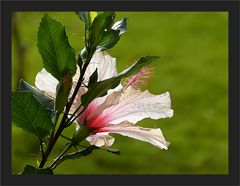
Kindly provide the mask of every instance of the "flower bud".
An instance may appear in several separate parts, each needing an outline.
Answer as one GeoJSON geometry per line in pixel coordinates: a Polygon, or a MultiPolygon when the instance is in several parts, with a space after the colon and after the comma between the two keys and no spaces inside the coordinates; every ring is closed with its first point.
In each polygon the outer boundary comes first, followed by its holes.
{"type": "Polygon", "coordinates": [[[55,110],[59,113],[63,112],[64,108],[66,105],[68,101],[68,99],[72,86],[72,77],[69,73],[65,75],[59,82],[56,89],[56,97],[55,106],[55,110]]]}

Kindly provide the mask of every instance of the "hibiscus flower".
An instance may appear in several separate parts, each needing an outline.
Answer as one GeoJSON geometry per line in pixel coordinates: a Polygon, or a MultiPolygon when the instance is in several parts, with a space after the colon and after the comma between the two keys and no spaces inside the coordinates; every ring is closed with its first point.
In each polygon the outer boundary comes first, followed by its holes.
{"type": "MultiPolygon", "coordinates": [[[[86,139],[93,145],[100,147],[110,147],[114,142],[114,138],[108,134],[111,133],[116,133],[150,143],[162,149],[167,149],[169,144],[165,139],[160,129],[161,128],[145,128],[134,125],[139,121],[145,118],[158,119],[163,118],[172,117],[173,111],[171,108],[171,100],[168,92],[158,95],[154,95],[147,91],[142,91],[136,88],[138,83],[141,83],[141,77],[146,77],[149,73],[147,69],[143,67],[138,74],[126,79],[127,81],[124,86],[121,84],[114,89],[108,91],[108,94],[102,97],[95,98],[87,107],[83,113],[77,118],[77,130],[82,127],[85,122],[87,128],[91,131],[89,135],[86,139]]],[[[116,59],[111,57],[106,51],[101,51],[94,54],[84,76],[83,84],[87,86],[89,78],[96,69],[98,70],[98,81],[100,81],[113,77],[117,75],[116,63],[116,59]]],[[[37,74],[35,83],[36,87],[51,97],[55,97],[58,81],[49,73],[44,68],[37,74]]],[[[71,108],[72,112],[81,104],[81,95],[87,92],[87,87],[81,87],[71,108]]],[[[73,78],[73,89],[74,89],[80,74],[79,68],[73,78]]]]}

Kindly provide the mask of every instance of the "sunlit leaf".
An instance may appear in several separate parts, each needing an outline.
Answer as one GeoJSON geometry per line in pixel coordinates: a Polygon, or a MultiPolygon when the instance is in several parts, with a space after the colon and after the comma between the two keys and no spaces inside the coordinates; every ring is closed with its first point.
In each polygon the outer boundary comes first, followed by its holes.
{"type": "Polygon", "coordinates": [[[76,71],[77,67],[77,63],[75,57],[75,53],[73,49],[70,45],[68,41],[68,39],[66,35],[64,26],[47,15],[45,14],[41,21],[38,33],[38,48],[43,60],[44,68],[50,73],[57,79],[60,80],[65,74],[69,73],[72,75],[74,75],[76,71]]]}

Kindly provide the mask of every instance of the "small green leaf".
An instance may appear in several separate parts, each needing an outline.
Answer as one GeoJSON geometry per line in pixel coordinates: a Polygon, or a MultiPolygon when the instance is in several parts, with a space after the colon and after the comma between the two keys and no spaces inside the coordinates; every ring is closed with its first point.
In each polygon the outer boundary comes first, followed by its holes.
{"type": "Polygon", "coordinates": [[[139,70],[145,66],[149,65],[153,62],[152,61],[156,60],[160,58],[159,56],[143,56],[145,57],[141,57],[138,61],[128,68],[122,72],[117,76],[120,76],[122,78],[130,76],[135,74],[139,72],[139,70]]]}
{"type": "Polygon", "coordinates": [[[61,162],[66,160],[69,159],[77,159],[83,157],[81,156],[86,156],[91,154],[93,151],[93,150],[98,149],[100,148],[98,147],[93,145],[86,148],[87,149],[82,150],[72,153],[66,155],[61,158],[60,159],[59,161],[61,162]]]}
{"type": "Polygon", "coordinates": [[[108,90],[114,88],[120,84],[121,79],[135,74],[143,67],[147,65],[151,64],[152,61],[157,59],[160,57],[156,56],[147,56],[140,58],[137,62],[119,74],[118,76],[114,77],[101,81],[97,82],[93,84],[88,87],[88,91],[83,95],[81,97],[82,104],[83,106],[87,106],[93,99],[106,95],[108,90]]]}
{"type": "Polygon", "coordinates": [[[75,74],[77,67],[77,63],[75,57],[75,53],[73,49],[69,44],[68,39],[66,35],[64,26],[60,23],[51,18],[47,15],[45,14],[41,21],[38,33],[38,48],[43,60],[43,63],[46,70],[53,75],[56,79],[60,80],[65,74],[69,73],[73,76],[75,74]]]}
{"type": "Polygon", "coordinates": [[[95,83],[97,82],[98,78],[98,72],[97,67],[94,72],[90,77],[89,79],[88,86],[90,86],[95,83]]]}
{"type": "Polygon", "coordinates": [[[126,32],[127,28],[127,18],[123,18],[123,19],[115,23],[112,27],[110,31],[105,31],[102,38],[101,43],[99,45],[102,50],[109,49],[116,45],[120,39],[120,37],[122,34],[126,32]]]}
{"type": "Polygon", "coordinates": [[[97,82],[88,87],[88,91],[83,95],[81,97],[81,101],[83,106],[87,106],[91,101],[97,97],[100,97],[106,95],[108,90],[114,88],[120,84],[121,78],[119,77],[114,77],[101,81],[97,82]]]}
{"type": "Polygon", "coordinates": [[[30,165],[26,165],[22,173],[20,173],[20,175],[29,174],[29,175],[42,174],[46,174],[51,175],[53,174],[53,170],[49,168],[37,168],[30,165]]]}
{"type": "Polygon", "coordinates": [[[90,34],[89,41],[91,49],[93,49],[98,46],[101,41],[103,35],[105,30],[112,26],[115,17],[115,13],[113,12],[104,12],[102,13],[101,13],[94,19],[92,24],[90,28],[90,34]]]}
{"type": "Polygon", "coordinates": [[[86,156],[90,155],[93,151],[94,150],[99,149],[104,150],[108,152],[112,152],[111,153],[119,155],[120,153],[120,151],[116,149],[104,148],[100,148],[96,146],[92,145],[88,147],[83,150],[82,150],[68,154],[64,156],[57,161],[59,161],[58,164],[59,164],[66,160],[73,159],[78,159],[84,156],[86,156]]]}
{"type": "Polygon", "coordinates": [[[54,107],[54,99],[51,98],[36,88],[32,86],[22,79],[18,82],[20,83],[18,89],[20,91],[24,91],[31,92],[36,100],[41,104],[42,104],[44,108],[48,111],[49,111],[49,112],[52,116],[54,112],[53,113],[54,107]]]}
{"type": "Polygon", "coordinates": [[[49,134],[53,127],[53,124],[50,118],[49,114],[37,100],[36,100],[31,92],[19,92],[16,91],[12,92],[12,120],[16,126],[21,128],[39,137],[39,139],[43,139],[45,137],[49,134]]]}

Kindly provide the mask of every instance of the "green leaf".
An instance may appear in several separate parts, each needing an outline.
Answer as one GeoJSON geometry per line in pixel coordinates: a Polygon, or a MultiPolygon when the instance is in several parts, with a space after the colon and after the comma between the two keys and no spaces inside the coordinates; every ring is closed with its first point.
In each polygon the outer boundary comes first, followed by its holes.
{"type": "Polygon", "coordinates": [[[122,34],[126,32],[127,28],[127,18],[123,18],[123,19],[115,23],[112,27],[110,31],[105,31],[102,38],[101,43],[99,45],[102,50],[109,49],[116,45],[120,39],[120,37],[122,34]]]}
{"type": "Polygon", "coordinates": [[[32,86],[22,79],[18,82],[20,83],[18,89],[20,91],[31,92],[36,100],[41,104],[42,104],[44,108],[48,111],[49,111],[49,113],[52,117],[54,114],[54,99],[51,98],[36,88],[32,86]]]}
{"type": "Polygon", "coordinates": [[[36,100],[31,92],[21,92],[16,91],[12,92],[12,120],[16,126],[21,128],[35,135],[40,139],[42,139],[48,135],[52,129],[53,128],[53,124],[50,118],[49,114],[40,103],[36,100]]]}
{"type": "Polygon", "coordinates": [[[157,56],[143,56],[145,57],[141,57],[138,61],[128,68],[122,72],[117,76],[120,76],[122,78],[130,76],[135,74],[139,72],[139,70],[145,66],[149,65],[155,60],[159,59],[161,57],[157,56]]]}
{"type": "Polygon", "coordinates": [[[82,150],[68,154],[64,156],[58,160],[58,165],[64,161],[67,160],[72,159],[72,160],[81,158],[81,157],[90,155],[93,151],[94,150],[99,149],[104,150],[108,152],[112,152],[111,153],[119,155],[120,153],[120,151],[116,149],[104,148],[100,148],[96,146],[92,145],[88,147],[83,150],[82,150]]]}
{"type": "Polygon", "coordinates": [[[151,62],[159,58],[158,56],[147,56],[140,58],[137,62],[119,74],[118,76],[114,77],[101,81],[97,82],[93,84],[88,87],[88,91],[83,95],[81,97],[82,104],[83,106],[87,106],[93,99],[106,95],[108,90],[114,88],[120,84],[121,79],[135,74],[138,73],[141,68],[147,65],[151,64],[151,62]]]}
{"type": "Polygon", "coordinates": [[[81,156],[86,156],[91,154],[93,151],[93,150],[98,149],[100,148],[98,147],[93,145],[86,148],[86,149],[71,153],[66,155],[59,159],[61,160],[58,161],[62,161],[61,162],[66,160],[69,159],[77,159],[83,157],[81,156]]]}
{"type": "Polygon", "coordinates": [[[98,72],[97,67],[94,72],[90,77],[89,79],[88,86],[90,86],[95,83],[97,82],[98,78],[98,72]]]}
{"type": "Polygon", "coordinates": [[[43,63],[46,70],[53,75],[56,79],[60,80],[65,74],[69,73],[73,76],[75,74],[77,67],[77,63],[75,57],[75,53],[73,49],[69,44],[68,39],[66,35],[64,26],[60,23],[51,18],[47,15],[45,14],[41,21],[38,33],[38,48],[43,60],[43,63]]]}
{"type": "Polygon", "coordinates": [[[88,87],[88,91],[83,95],[81,97],[82,104],[84,107],[88,105],[91,101],[97,97],[100,97],[106,95],[108,90],[114,88],[120,84],[121,78],[119,77],[114,77],[101,81],[97,82],[88,87]]]}
{"type": "Polygon", "coordinates": [[[22,173],[20,173],[20,175],[27,174],[31,175],[40,174],[46,174],[51,175],[53,174],[53,170],[49,168],[37,168],[30,165],[26,165],[22,173]]]}
{"type": "Polygon", "coordinates": [[[105,30],[110,28],[112,25],[115,17],[115,13],[113,12],[105,12],[101,13],[94,19],[92,24],[90,28],[90,36],[89,38],[90,48],[93,49],[98,46],[101,41],[103,35],[105,30]]]}

